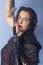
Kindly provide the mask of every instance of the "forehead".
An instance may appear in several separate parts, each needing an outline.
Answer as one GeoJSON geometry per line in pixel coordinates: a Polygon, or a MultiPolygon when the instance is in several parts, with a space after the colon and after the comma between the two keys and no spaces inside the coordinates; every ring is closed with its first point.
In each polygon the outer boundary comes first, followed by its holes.
{"type": "Polygon", "coordinates": [[[21,16],[30,17],[30,13],[27,11],[22,10],[21,12],[20,10],[19,16],[21,16]]]}

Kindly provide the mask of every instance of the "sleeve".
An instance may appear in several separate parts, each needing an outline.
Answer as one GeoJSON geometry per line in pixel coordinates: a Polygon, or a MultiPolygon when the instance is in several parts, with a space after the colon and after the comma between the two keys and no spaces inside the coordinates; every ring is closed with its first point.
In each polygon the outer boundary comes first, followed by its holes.
{"type": "Polygon", "coordinates": [[[3,52],[3,49],[1,52],[1,65],[9,65],[8,62],[8,50],[7,52],[3,52]]]}

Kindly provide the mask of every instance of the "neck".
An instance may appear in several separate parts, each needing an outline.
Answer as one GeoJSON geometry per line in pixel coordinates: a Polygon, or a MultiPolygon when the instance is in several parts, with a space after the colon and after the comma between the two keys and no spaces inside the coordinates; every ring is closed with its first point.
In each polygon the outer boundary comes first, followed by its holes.
{"type": "Polygon", "coordinates": [[[18,37],[22,36],[23,32],[19,31],[17,35],[18,37]]]}
{"type": "Polygon", "coordinates": [[[26,35],[27,37],[27,35],[31,35],[34,31],[31,31],[31,29],[28,29],[24,32],[18,31],[20,32],[16,35],[19,37],[26,35]]]}

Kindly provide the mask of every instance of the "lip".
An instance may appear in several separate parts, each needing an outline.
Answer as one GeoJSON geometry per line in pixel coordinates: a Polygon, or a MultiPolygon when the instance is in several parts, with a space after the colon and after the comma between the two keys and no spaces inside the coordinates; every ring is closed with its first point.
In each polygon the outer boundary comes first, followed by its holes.
{"type": "Polygon", "coordinates": [[[22,28],[22,25],[19,24],[19,26],[18,24],[19,28],[22,28]]]}

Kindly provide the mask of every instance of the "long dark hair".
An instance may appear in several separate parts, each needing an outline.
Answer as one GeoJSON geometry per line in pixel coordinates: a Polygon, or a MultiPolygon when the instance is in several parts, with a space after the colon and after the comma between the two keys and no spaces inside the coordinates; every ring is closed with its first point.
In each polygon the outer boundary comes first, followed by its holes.
{"type": "Polygon", "coordinates": [[[19,14],[22,10],[26,11],[30,13],[30,27],[31,31],[34,31],[35,28],[37,23],[37,14],[36,13],[32,8],[28,7],[20,7],[20,8],[17,14],[16,19],[18,19],[19,14]]]}

